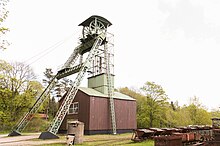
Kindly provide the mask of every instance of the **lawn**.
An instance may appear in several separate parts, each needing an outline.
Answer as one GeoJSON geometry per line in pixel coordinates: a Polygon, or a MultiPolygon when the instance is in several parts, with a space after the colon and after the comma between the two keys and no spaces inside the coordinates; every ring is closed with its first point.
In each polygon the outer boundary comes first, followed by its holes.
{"type": "MultiPolygon", "coordinates": [[[[82,144],[78,144],[78,145],[83,146],[101,146],[105,145],[106,146],[120,145],[137,146],[154,146],[154,141],[150,140],[142,142],[140,142],[136,143],[131,140],[132,133],[125,133],[127,134],[110,135],[85,135],[84,138],[84,142],[82,144]]],[[[63,146],[66,144],[47,144],[49,145],[44,145],[47,146],[63,146]]],[[[61,139],[65,139],[65,136],[60,136],[61,139]]]]}

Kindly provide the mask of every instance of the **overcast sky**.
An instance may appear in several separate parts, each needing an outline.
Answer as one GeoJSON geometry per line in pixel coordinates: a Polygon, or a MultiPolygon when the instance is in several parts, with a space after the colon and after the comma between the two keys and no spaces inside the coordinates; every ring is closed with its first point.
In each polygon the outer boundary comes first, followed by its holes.
{"type": "Polygon", "coordinates": [[[220,21],[219,17],[220,13],[220,0],[131,0],[123,1],[113,0],[109,1],[97,0],[82,0],[78,1],[68,0],[18,0],[11,0],[8,7],[10,12],[7,22],[7,26],[12,30],[8,34],[8,39],[12,45],[6,50],[0,52],[0,58],[9,62],[14,61],[21,61],[31,65],[40,78],[43,74],[45,68],[52,68],[56,71],[57,68],[64,63],[77,45],[78,40],[82,28],[77,25],[92,15],[99,15],[104,17],[114,24],[109,27],[109,32],[114,33],[115,71],[115,87],[129,87],[140,88],[147,81],[153,81],[162,86],[171,100],[174,101],[178,100],[180,105],[189,103],[189,97],[198,96],[200,100],[208,109],[220,107],[219,99],[220,95],[219,89],[220,77],[219,63],[220,63],[219,51],[220,43],[220,21]]]}

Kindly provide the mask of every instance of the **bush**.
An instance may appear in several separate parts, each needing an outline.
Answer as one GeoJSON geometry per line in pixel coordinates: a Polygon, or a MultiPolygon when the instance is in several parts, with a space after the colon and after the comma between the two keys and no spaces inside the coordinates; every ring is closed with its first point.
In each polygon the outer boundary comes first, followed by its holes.
{"type": "Polygon", "coordinates": [[[46,131],[50,124],[50,120],[49,122],[48,120],[37,117],[34,117],[27,126],[24,131],[25,132],[39,132],[46,131]]]}
{"type": "Polygon", "coordinates": [[[13,126],[14,126],[16,122],[11,122],[10,119],[9,115],[8,115],[2,111],[0,111],[0,126],[1,124],[0,129],[1,132],[6,131],[10,131],[12,127],[13,126]]]}

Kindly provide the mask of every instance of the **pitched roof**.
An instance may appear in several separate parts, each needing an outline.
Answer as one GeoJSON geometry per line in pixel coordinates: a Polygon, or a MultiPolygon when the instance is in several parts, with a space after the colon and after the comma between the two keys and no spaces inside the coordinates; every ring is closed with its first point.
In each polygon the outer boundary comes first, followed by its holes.
{"type": "MultiPolygon", "coordinates": [[[[109,96],[98,91],[91,88],[81,87],[79,87],[79,91],[80,90],[90,96],[101,97],[109,98],[107,97],[109,96]]],[[[114,97],[112,98],[116,99],[127,100],[131,100],[135,101],[135,99],[127,95],[123,94],[119,92],[114,92],[114,97]]]]}
{"type": "Polygon", "coordinates": [[[99,21],[103,22],[104,26],[107,27],[112,25],[112,23],[105,18],[101,16],[95,15],[94,15],[90,17],[78,25],[81,26],[89,26],[92,21],[96,18],[100,20],[99,21]]]}

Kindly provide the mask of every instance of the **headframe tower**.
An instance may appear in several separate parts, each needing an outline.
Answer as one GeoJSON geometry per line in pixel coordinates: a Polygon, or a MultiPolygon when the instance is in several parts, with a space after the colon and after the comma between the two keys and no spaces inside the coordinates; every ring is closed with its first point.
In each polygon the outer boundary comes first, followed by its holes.
{"type": "Polygon", "coordinates": [[[103,84],[103,91],[107,89],[106,93],[109,97],[110,110],[112,131],[113,135],[117,133],[113,96],[113,89],[114,89],[112,77],[113,77],[113,54],[111,51],[113,47],[113,44],[111,40],[114,36],[107,32],[107,28],[113,24],[102,16],[93,15],[81,23],[80,22],[79,26],[83,26],[82,33],[82,38],[80,38],[80,43],[74,50],[63,66],[51,80],[49,84],[37,99],[35,103],[22,119],[15,125],[12,131],[8,136],[14,136],[21,135],[20,133],[27,125],[31,119],[30,117],[36,112],[42,104],[49,96],[51,89],[53,89],[59,79],[69,76],[73,74],[77,74],[77,75],[72,85],[68,91],[66,96],[54,118],[50,126],[46,132],[42,132],[39,138],[42,139],[48,139],[59,138],[56,135],[62,122],[64,119],[70,106],[74,99],[79,87],[82,80],[86,72],[90,72],[90,77],[95,77],[98,75],[104,74],[104,79],[107,84],[103,84]],[[84,60],[83,57],[86,53],[87,55],[84,60]]]}

